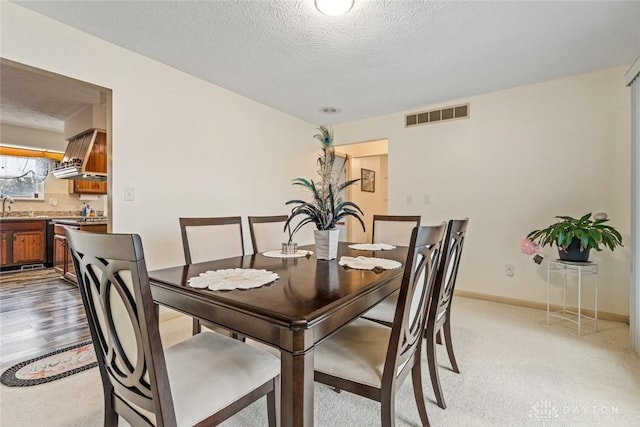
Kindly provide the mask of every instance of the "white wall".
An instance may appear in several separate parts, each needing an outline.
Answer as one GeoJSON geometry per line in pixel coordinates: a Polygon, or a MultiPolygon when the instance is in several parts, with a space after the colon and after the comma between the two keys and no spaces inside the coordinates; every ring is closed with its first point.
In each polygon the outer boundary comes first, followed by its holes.
{"type": "MultiPolygon", "coordinates": [[[[630,214],[630,94],[622,76],[628,67],[620,67],[443,103],[447,105],[470,102],[470,118],[404,129],[404,112],[336,126],[335,131],[344,143],[389,138],[389,212],[396,214],[412,214],[419,208],[423,224],[433,224],[452,218],[470,217],[468,235],[457,284],[458,289],[486,294],[539,302],[546,301],[546,270],[532,262],[531,257],[520,253],[520,241],[530,230],[543,227],[554,221],[555,214],[576,216],[589,212],[607,211],[613,225],[621,231],[627,247],[592,254],[592,260],[600,264],[599,310],[628,315],[630,257],[629,252],[630,214]],[[515,265],[515,276],[511,278],[504,275],[505,264],[515,265]],[[430,198],[430,204],[424,204],[424,194],[430,198]],[[407,204],[407,196],[411,196],[413,204],[407,204]]],[[[544,252],[553,257],[558,257],[554,249],[547,247],[544,252]]],[[[438,108],[439,104],[415,110],[438,108]]]]}
{"type": "MultiPolygon", "coordinates": [[[[234,215],[259,215],[288,213],[285,201],[298,196],[290,183],[295,176],[308,176],[314,172],[317,145],[314,138],[315,125],[297,119],[181,72],[56,22],[3,0],[0,21],[0,55],[5,58],[102,86],[113,90],[112,143],[112,204],[113,232],[139,232],[144,242],[148,267],[152,269],[181,264],[183,259],[178,220],[179,216],[211,216],[234,215]],[[135,188],[135,201],[123,201],[124,187],[135,188]]],[[[245,247],[251,249],[248,231],[245,235],[245,247]]]]}
{"type": "Polygon", "coordinates": [[[60,133],[6,124],[2,123],[0,126],[0,144],[23,147],[36,147],[40,149],[60,152],[64,152],[67,146],[67,142],[62,133],[60,133]]]}

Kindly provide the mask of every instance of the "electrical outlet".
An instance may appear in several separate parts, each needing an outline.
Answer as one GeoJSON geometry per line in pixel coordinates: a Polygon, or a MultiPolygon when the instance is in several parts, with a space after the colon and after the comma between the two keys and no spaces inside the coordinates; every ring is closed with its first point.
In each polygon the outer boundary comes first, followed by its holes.
{"type": "Polygon", "coordinates": [[[407,195],[406,198],[406,203],[407,205],[411,205],[413,203],[413,199],[412,195],[407,195]]]}
{"type": "Polygon", "coordinates": [[[49,198],[49,202],[48,200],[49,205],[53,206],[57,206],[58,200],[57,202],[57,198],[49,198]]]}
{"type": "Polygon", "coordinates": [[[513,277],[514,275],[514,266],[512,265],[505,265],[505,275],[509,277],[513,277]]]}

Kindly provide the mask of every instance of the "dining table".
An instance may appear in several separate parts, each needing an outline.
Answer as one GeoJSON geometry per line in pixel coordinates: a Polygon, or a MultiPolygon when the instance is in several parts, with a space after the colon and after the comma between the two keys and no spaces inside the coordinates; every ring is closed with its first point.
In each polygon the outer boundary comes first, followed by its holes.
{"type": "MultiPolygon", "coordinates": [[[[396,247],[390,250],[378,251],[353,250],[347,242],[340,242],[336,260],[319,260],[312,253],[305,256],[283,258],[254,254],[154,270],[149,272],[150,285],[154,303],[209,322],[277,349],[281,362],[281,426],[314,426],[314,349],[328,337],[370,309],[400,287],[407,251],[407,247],[396,247]],[[215,290],[195,288],[189,285],[189,279],[206,272],[235,268],[265,270],[276,273],[279,277],[273,282],[253,289],[215,290]],[[366,270],[343,267],[338,262],[342,256],[353,257],[364,256],[398,261],[403,265],[399,268],[366,270]]],[[[299,249],[314,252],[314,245],[300,247],[299,249]]]]}

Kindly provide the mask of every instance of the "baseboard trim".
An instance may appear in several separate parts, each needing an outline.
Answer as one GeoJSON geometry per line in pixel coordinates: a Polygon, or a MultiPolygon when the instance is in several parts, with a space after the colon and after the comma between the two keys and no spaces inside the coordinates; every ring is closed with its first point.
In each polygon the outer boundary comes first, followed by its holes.
{"type": "MultiPolygon", "coordinates": [[[[546,312],[547,307],[546,303],[506,297],[469,291],[463,290],[455,290],[453,295],[464,297],[495,302],[512,305],[536,309],[542,310],[546,312]]],[[[629,316],[613,313],[605,312],[598,310],[598,319],[613,321],[629,324],[629,316]]],[[[582,313],[588,316],[594,317],[594,310],[586,309],[582,308],[582,313]]],[[[562,306],[555,304],[551,304],[549,308],[553,311],[561,310],[562,306]]],[[[577,311],[577,307],[568,307],[566,308],[572,311],[577,311]]]]}

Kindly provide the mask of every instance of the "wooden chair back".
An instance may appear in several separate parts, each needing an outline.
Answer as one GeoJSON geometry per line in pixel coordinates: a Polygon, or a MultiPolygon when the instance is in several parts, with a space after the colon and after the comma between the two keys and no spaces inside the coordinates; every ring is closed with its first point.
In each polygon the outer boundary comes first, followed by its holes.
{"type": "Polygon", "coordinates": [[[413,228],[420,225],[421,220],[421,216],[411,215],[373,215],[372,243],[386,243],[398,246],[408,246],[413,228]]]}
{"type": "Polygon", "coordinates": [[[231,217],[179,218],[185,259],[185,264],[190,264],[244,255],[244,246],[242,230],[241,216],[234,216],[231,217]]]}
{"type": "Polygon", "coordinates": [[[440,225],[416,227],[413,229],[409,243],[409,251],[407,257],[391,332],[391,336],[386,359],[382,382],[383,386],[392,387],[396,376],[412,367],[416,357],[420,357],[420,347],[426,323],[427,309],[429,304],[441,254],[441,249],[446,223],[440,225]]]}
{"type": "MultiPolygon", "coordinates": [[[[127,420],[132,425],[148,425],[148,419],[160,420],[157,425],[162,425],[162,420],[175,420],[174,409],[159,332],[157,316],[150,289],[141,240],[138,235],[88,233],[68,229],[67,235],[77,276],[80,293],[83,301],[103,383],[105,405],[127,420]]],[[[104,411],[108,416],[116,418],[116,422],[105,419],[105,425],[117,425],[117,417],[113,411],[104,411]]]]}
{"type": "Polygon", "coordinates": [[[443,323],[446,319],[452,300],[460,261],[465,239],[469,218],[459,220],[451,220],[448,222],[447,231],[445,235],[442,252],[442,257],[436,278],[436,285],[434,289],[433,303],[431,309],[430,318],[437,323],[443,323]]]}
{"type": "Polygon", "coordinates": [[[284,228],[288,215],[276,215],[274,216],[249,216],[248,221],[250,230],[253,253],[255,254],[271,250],[281,249],[281,243],[287,243],[289,237],[284,228]]]}

